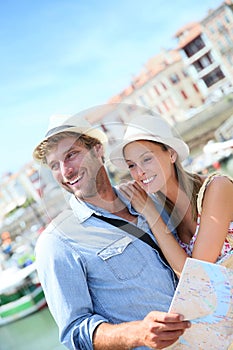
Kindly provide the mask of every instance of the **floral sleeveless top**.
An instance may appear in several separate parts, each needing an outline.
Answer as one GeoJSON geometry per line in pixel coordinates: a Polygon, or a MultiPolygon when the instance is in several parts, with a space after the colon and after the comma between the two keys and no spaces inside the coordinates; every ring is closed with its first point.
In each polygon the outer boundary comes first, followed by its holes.
{"type": "MultiPolygon", "coordinates": [[[[214,173],[207,177],[199,191],[197,200],[198,216],[196,230],[192,238],[188,244],[182,242],[178,237],[178,241],[180,245],[185,251],[189,256],[192,256],[192,253],[194,245],[196,240],[200,225],[201,213],[202,207],[202,203],[205,191],[208,185],[212,182],[214,178],[220,176],[224,176],[230,179],[231,180],[233,184],[233,179],[225,175],[218,174],[214,173]]],[[[225,240],[222,250],[219,256],[217,261],[223,260],[225,256],[229,253],[233,253],[233,221],[232,221],[229,226],[228,233],[225,240]]]]}

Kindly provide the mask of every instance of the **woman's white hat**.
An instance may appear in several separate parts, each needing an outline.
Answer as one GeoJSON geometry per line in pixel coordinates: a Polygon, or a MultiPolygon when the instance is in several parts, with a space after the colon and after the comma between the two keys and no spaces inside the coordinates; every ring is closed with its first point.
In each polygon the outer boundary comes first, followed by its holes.
{"type": "Polygon", "coordinates": [[[44,138],[41,141],[35,148],[33,152],[33,156],[34,160],[41,162],[43,157],[41,153],[41,145],[51,137],[57,134],[64,132],[75,132],[80,134],[84,134],[97,139],[103,144],[107,142],[107,138],[106,134],[99,129],[96,125],[92,126],[83,116],[77,114],[73,116],[56,115],[51,117],[50,119],[48,128],[44,138]]]}
{"type": "Polygon", "coordinates": [[[180,161],[182,161],[188,157],[189,153],[189,149],[188,145],[175,134],[175,130],[172,130],[172,126],[167,123],[160,115],[156,114],[152,115],[147,114],[143,114],[135,117],[129,122],[125,133],[122,142],[111,152],[109,157],[111,162],[116,166],[123,169],[128,167],[124,159],[124,147],[128,144],[134,141],[141,140],[145,140],[158,142],[168,146],[175,150],[178,156],[180,161]]]}

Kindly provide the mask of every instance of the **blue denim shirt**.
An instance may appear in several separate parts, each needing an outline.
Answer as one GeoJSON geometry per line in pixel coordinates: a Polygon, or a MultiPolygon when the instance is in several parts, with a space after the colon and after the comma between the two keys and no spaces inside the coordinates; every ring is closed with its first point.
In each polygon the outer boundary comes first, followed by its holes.
{"type": "MultiPolygon", "coordinates": [[[[115,216],[99,208],[84,203],[72,196],[70,203],[72,209],[65,211],[52,221],[37,241],[36,250],[36,259],[39,277],[46,297],[49,308],[59,328],[60,341],[69,349],[93,349],[92,340],[94,330],[100,323],[105,322],[116,324],[129,321],[142,320],[151,310],[167,311],[173,296],[177,282],[176,278],[170,267],[166,266],[156,251],[142,241],[103,221],[91,216],[93,212],[109,217],[115,216]]],[[[145,231],[149,232],[149,228],[143,216],[139,215],[137,225],[145,231]]],[[[119,195],[134,216],[136,213],[129,203],[119,195]]],[[[147,349],[145,346],[137,349],[147,349]]]]}

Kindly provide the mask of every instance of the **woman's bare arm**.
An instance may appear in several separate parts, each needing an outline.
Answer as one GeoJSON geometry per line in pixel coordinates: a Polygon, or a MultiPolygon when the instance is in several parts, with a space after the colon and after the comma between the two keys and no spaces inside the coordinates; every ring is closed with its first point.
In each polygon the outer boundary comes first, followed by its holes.
{"type": "MultiPolygon", "coordinates": [[[[192,257],[198,259],[212,262],[216,262],[227,234],[229,225],[233,218],[233,185],[231,181],[225,177],[216,177],[209,185],[204,196],[200,227],[194,247],[192,257]],[[211,243],[211,250],[209,248],[211,243]]],[[[120,187],[121,191],[130,199],[135,209],[144,215],[158,243],[170,265],[179,277],[182,271],[185,261],[188,256],[178,243],[173,235],[168,229],[155,207],[153,202],[143,189],[136,183],[125,184],[120,187]]]]}

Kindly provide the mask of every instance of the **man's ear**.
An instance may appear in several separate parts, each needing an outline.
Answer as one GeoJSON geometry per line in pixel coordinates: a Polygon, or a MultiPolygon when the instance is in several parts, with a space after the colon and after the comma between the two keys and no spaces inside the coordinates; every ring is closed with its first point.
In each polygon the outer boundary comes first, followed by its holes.
{"type": "Polygon", "coordinates": [[[104,151],[103,146],[102,144],[98,144],[94,146],[94,150],[97,156],[102,158],[104,155],[104,151]]]}

